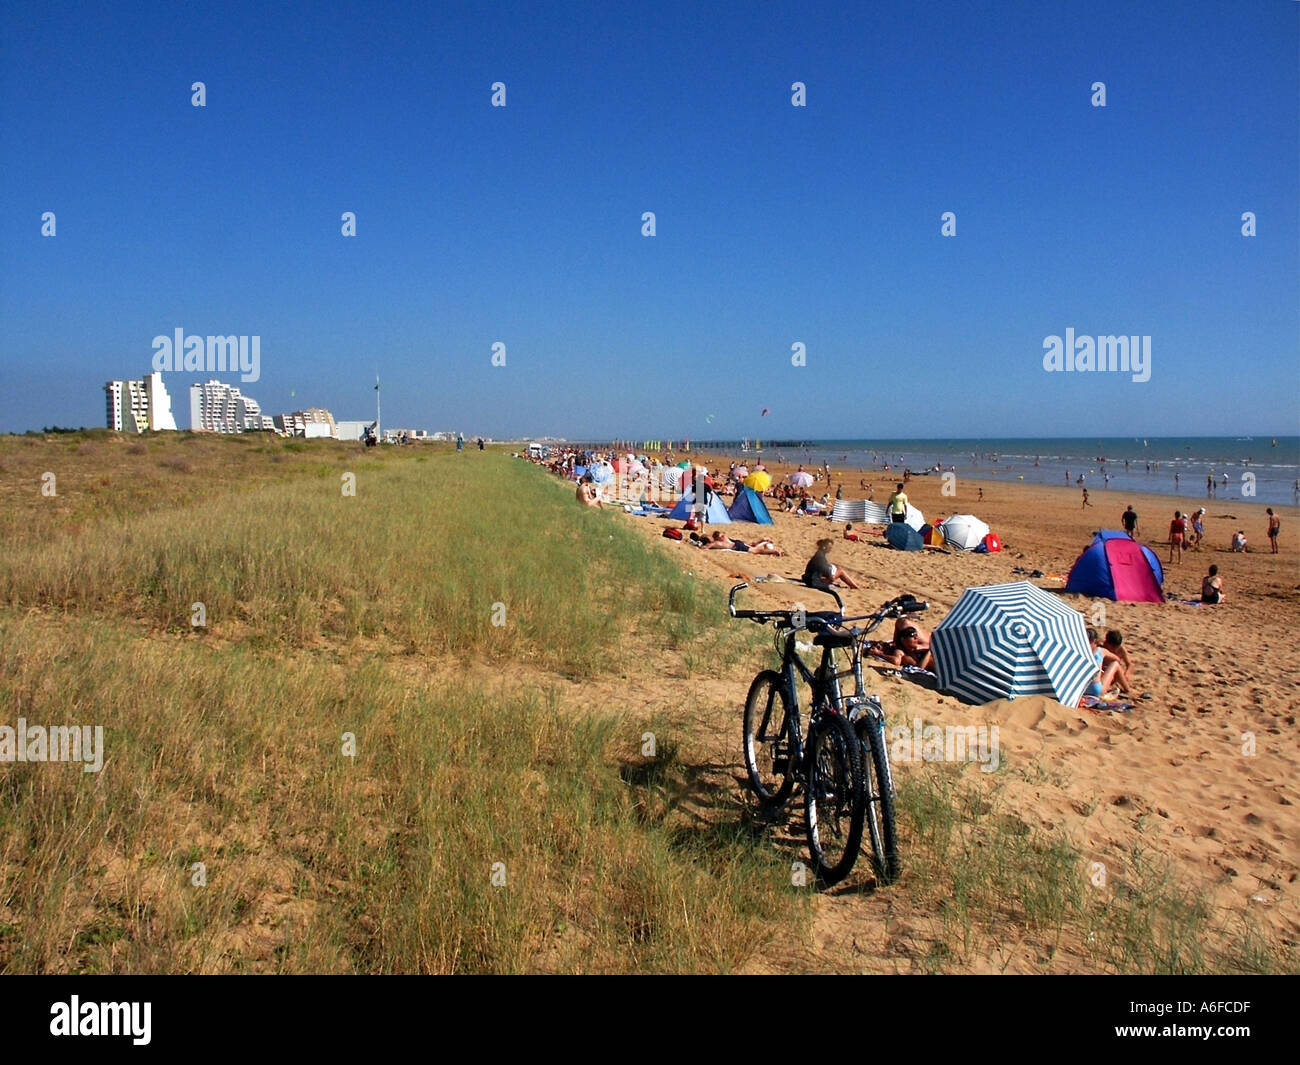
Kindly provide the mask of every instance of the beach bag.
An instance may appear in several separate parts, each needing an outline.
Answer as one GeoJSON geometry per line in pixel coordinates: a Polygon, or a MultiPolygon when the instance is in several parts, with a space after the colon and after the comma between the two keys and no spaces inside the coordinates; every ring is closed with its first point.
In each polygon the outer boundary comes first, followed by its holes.
{"type": "Polygon", "coordinates": [[[982,545],[988,553],[998,552],[1002,550],[1002,545],[999,539],[995,533],[990,532],[982,541],[982,545]]]}
{"type": "Polygon", "coordinates": [[[675,540],[681,540],[684,538],[681,530],[674,528],[664,528],[662,536],[675,540]]]}

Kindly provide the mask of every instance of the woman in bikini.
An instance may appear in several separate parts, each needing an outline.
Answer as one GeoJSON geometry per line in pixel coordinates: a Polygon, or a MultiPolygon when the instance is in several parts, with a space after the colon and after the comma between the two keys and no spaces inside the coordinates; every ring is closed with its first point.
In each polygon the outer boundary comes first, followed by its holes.
{"type": "Polygon", "coordinates": [[[740,540],[736,540],[726,537],[721,531],[715,531],[712,535],[712,540],[702,545],[711,550],[729,550],[759,554],[780,556],[784,553],[770,540],[762,539],[750,543],[740,540]]]}

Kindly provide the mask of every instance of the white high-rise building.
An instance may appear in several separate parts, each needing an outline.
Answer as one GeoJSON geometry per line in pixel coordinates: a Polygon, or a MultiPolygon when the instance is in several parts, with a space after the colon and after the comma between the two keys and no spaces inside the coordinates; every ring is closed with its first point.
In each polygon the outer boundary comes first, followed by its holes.
{"type": "Polygon", "coordinates": [[[137,432],[170,430],[174,432],[177,428],[171,409],[170,398],[163,383],[161,372],[153,372],[143,379],[110,381],[105,384],[107,427],[116,431],[137,432]]]}
{"type": "Polygon", "coordinates": [[[242,394],[239,388],[214,380],[190,386],[191,430],[196,431],[234,433],[274,428],[271,418],[261,413],[260,406],[255,400],[242,394]]]}

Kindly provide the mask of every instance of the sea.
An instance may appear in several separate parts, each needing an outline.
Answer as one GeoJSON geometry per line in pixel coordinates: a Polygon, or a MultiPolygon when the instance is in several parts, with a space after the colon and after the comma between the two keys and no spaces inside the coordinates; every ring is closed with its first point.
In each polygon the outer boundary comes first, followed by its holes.
{"type": "Polygon", "coordinates": [[[986,481],[1014,481],[1089,490],[1090,494],[1123,496],[1124,492],[1157,494],[1203,502],[1208,499],[1259,503],[1300,504],[1300,436],[1259,437],[922,439],[904,440],[831,440],[774,443],[754,442],[691,442],[691,449],[762,457],[817,467],[828,461],[834,481],[854,487],[863,476],[877,488],[909,467],[915,475],[934,468],[986,481]]]}

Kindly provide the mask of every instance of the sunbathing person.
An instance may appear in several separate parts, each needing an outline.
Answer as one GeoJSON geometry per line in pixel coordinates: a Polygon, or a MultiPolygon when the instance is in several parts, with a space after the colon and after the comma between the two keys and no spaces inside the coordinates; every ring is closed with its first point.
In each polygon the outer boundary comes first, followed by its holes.
{"type": "Polygon", "coordinates": [[[584,475],[577,488],[576,499],[579,503],[589,507],[598,507],[603,509],[603,503],[595,486],[592,478],[588,475],[584,475]]]}
{"type": "Polygon", "coordinates": [[[1119,663],[1119,668],[1116,674],[1116,680],[1121,690],[1127,693],[1131,687],[1130,676],[1133,668],[1131,660],[1123,646],[1123,635],[1116,628],[1107,631],[1101,647],[1108,661],[1112,659],[1119,663]]]}
{"type": "Polygon", "coordinates": [[[1121,677],[1123,667],[1119,658],[1103,648],[1101,638],[1095,629],[1087,628],[1087,634],[1098,669],[1093,682],[1084,690],[1086,695],[1101,697],[1119,682],[1122,691],[1127,692],[1127,684],[1121,677]]]}
{"type": "Polygon", "coordinates": [[[846,571],[830,562],[827,555],[834,545],[834,541],[830,539],[819,539],[817,543],[817,551],[807,564],[802,578],[804,583],[810,587],[826,590],[832,585],[838,583],[850,589],[858,589],[859,585],[854,580],[846,571]]]}
{"type": "Polygon", "coordinates": [[[853,531],[853,527],[851,523],[847,523],[843,535],[843,539],[855,542],[860,541],[860,537],[858,533],[853,531]]]}
{"type": "Polygon", "coordinates": [[[761,539],[748,543],[742,540],[731,539],[719,531],[714,531],[710,540],[702,544],[706,549],[715,550],[729,550],[759,554],[780,556],[784,553],[769,539],[761,539]]]}
{"type": "Polygon", "coordinates": [[[897,667],[911,665],[929,669],[934,669],[929,632],[917,624],[908,615],[896,619],[893,642],[877,642],[870,645],[868,653],[872,656],[888,662],[897,667]]]}

